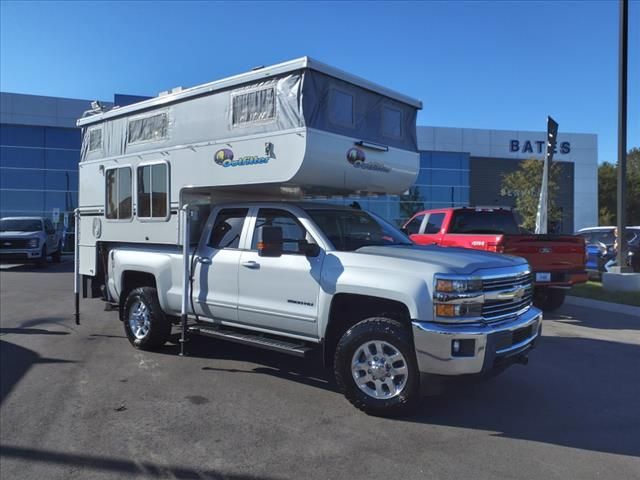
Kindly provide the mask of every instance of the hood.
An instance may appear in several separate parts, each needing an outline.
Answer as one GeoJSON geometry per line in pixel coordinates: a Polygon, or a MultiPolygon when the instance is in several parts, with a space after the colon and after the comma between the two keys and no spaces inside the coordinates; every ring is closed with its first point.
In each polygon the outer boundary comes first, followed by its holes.
{"type": "Polygon", "coordinates": [[[2,231],[4,232],[0,232],[0,238],[22,238],[35,237],[39,236],[42,232],[38,231],[27,232],[15,231],[2,231]]]}
{"type": "Polygon", "coordinates": [[[427,263],[440,271],[457,274],[471,274],[481,269],[498,268],[526,264],[526,260],[520,257],[476,250],[468,249],[433,246],[369,246],[358,249],[355,253],[388,257],[427,263]]]}

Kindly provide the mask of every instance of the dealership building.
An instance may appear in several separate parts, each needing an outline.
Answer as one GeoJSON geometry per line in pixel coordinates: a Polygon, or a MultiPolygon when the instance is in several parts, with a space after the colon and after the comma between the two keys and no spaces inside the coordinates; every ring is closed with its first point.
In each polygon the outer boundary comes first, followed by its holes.
{"type": "MultiPolygon", "coordinates": [[[[90,107],[90,100],[69,99],[10,93],[0,93],[0,216],[47,216],[71,232],[72,212],[78,203],[78,164],[80,156],[81,134],[74,122],[90,107]]],[[[521,161],[531,158],[542,158],[546,132],[417,126],[417,139],[420,152],[420,171],[415,184],[406,195],[358,198],[359,204],[398,224],[416,210],[456,206],[515,206],[515,192],[506,191],[502,186],[503,175],[518,170],[521,161]]],[[[560,132],[554,161],[559,163],[561,173],[556,201],[562,212],[562,219],[557,228],[558,232],[569,233],[581,228],[598,224],[597,150],[597,138],[595,134],[560,132]]],[[[101,102],[106,107],[114,105],[123,106],[144,99],[136,96],[115,95],[112,102],[101,102]]],[[[350,203],[353,199],[329,199],[333,202],[350,203]]]]}

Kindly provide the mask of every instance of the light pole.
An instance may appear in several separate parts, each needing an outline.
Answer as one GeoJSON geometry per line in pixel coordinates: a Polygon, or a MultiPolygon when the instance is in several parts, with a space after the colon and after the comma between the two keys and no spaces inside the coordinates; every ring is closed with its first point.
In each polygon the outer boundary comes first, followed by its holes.
{"type": "Polygon", "coordinates": [[[619,49],[619,71],[618,126],[618,157],[617,180],[617,228],[618,232],[617,271],[622,273],[630,270],[625,266],[626,259],[627,245],[625,233],[626,219],[626,165],[627,147],[626,143],[627,123],[627,68],[628,34],[628,0],[620,0],[619,49]]]}

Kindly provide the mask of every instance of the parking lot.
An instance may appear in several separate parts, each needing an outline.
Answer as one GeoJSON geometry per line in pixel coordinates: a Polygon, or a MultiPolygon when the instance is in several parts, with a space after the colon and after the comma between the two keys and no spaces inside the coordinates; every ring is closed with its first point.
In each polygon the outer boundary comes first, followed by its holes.
{"type": "Polygon", "coordinates": [[[156,353],[138,351],[129,346],[115,312],[106,312],[100,300],[82,300],[82,325],[73,324],[72,264],[69,260],[42,270],[24,266],[5,268],[0,272],[1,310],[0,471],[2,478],[38,479],[157,478],[237,479],[360,478],[408,479],[429,478],[542,478],[547,479],[640,478],[640,318],[567,306],[545,320],[543,340],[530,356],[529,366],[514,366],[492,381],[451,385],[425,399],[419,411],[411,418],[389,419],[369,417],[353,408],[335,389],[330,374],[308,361],[232,344],[196,338],[189,345],[189,357],[180,358],[175,342],[156,353]]]}

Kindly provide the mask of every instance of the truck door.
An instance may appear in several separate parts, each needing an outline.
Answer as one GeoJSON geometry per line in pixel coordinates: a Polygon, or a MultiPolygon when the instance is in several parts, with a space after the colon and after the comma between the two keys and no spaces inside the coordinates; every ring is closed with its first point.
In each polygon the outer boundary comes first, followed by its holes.
{"type": "Polygon", "coordinates": [[[429,213],[425,221],[423,222],[421,231],[419,234],[412,236],[412,240],[421,245],[427,245],[440,244],[442,237],[441,230],[443,222],[445,218],[445,212],[437,212],[435,213],[429,213]]]}
{"type": "Polygon", "coordinates": [[[45,218],[44,225],[44,230],[46,237],[46,242],[47,252],[51,253],[57,250],[56,234],[56,230],[51,221],[45,218]]]}
{"type": "Polygon", "coordinates": [[[249,209],[245,208],[229,208],[220,210],[216,216],[208,239],[200,245],[194,274],[193,295],[195,309],[199,314],[213,319],[237,322],[238,318],[237,308],[238,304],[238,271],[241,252],[239,248],[243,228],[249,209]]]}
{"type": "Polygon", "coordinates": [[[260,208],[257,213],[251,236],[249,249],[242,252],[239,270],[239,297],[238,306],[239,322],[254,326],[312,337],[317,337],[318,298],[320,289],[320,276],[324,251],[315,257],[307,257],[301,250],[299,241],[315,242],[293,214],[285,210],[269,208],[260,208]],[[257,250],[257,229],[263,226],[282,227],[285,251],[281,257],[260,257],[257,250]]]}

